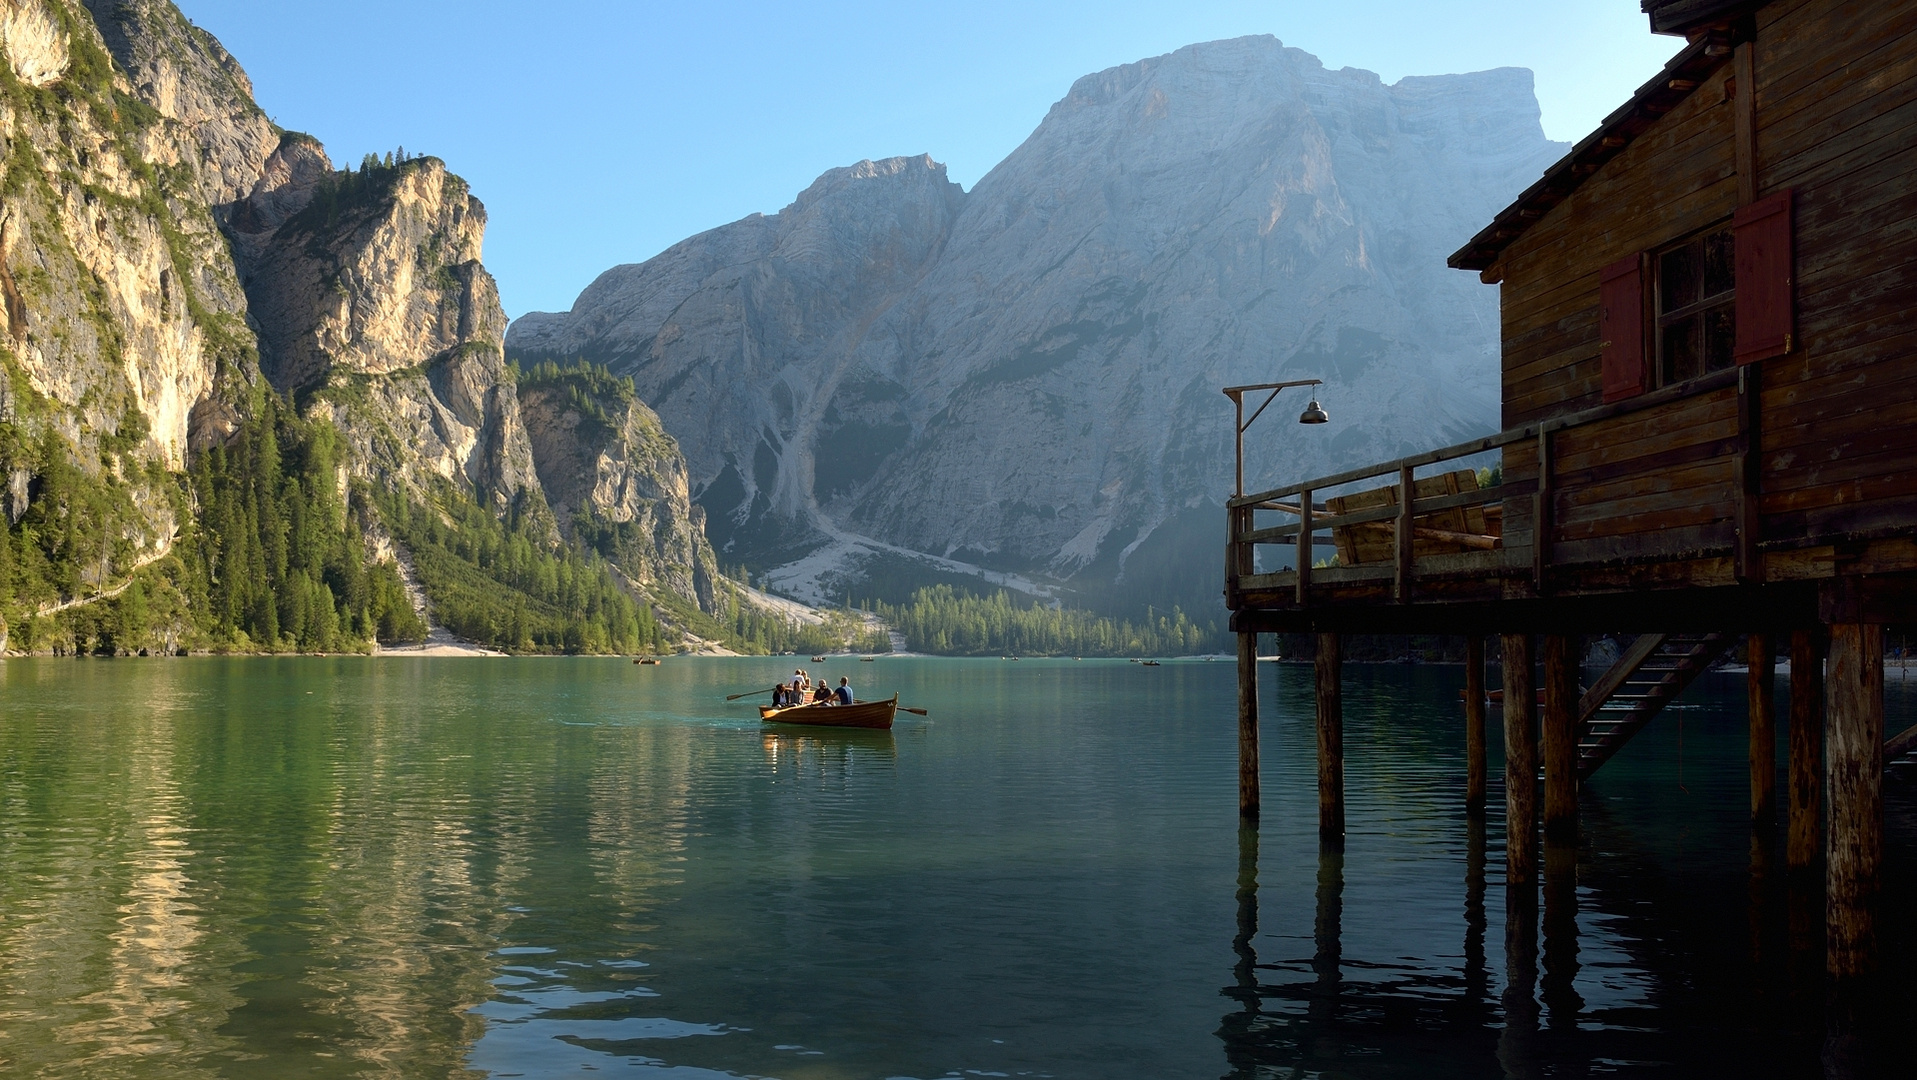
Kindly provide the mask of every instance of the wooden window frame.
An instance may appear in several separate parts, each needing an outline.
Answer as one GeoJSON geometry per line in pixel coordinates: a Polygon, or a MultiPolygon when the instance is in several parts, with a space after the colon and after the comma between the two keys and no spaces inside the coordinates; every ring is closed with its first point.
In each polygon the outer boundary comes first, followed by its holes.
{"type": "MultiPolygon", "coordinates": [[[[1671,311],[1663,310],[1665,256],[1718,234],[1729,236],[1734,269],[1736,256],[1736,236],[1732,217],[1728,217],[1649,251],[1644,275],[1646,319],[1649,340],[1647,351],[1647,384],[1652,388],[1680,386],[1737,365],[1735,337],[1737,289],[1734,273],[1731,288],[1708,296],[1702,296],[1671,311]],[[1682,378],[1667,379],[1666,327],[1683,320],[1703,315],[1726,306],[1730,307],[1730,322],[1733,332],[1729,362],[1718,368],[1707,368],[1707,339],[1699,338],[1698,372],[1682,378]]],[[[1700,258],[1696,271],[1701,294],[1706,270],[1700,258]]]]}

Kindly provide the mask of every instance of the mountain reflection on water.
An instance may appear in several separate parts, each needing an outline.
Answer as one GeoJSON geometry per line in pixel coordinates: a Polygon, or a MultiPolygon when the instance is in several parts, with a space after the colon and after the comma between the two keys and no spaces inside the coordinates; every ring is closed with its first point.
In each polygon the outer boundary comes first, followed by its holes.
{"type": "MultiPolygon", "coordinates": [[[[1499,791],[1486,823],[1463,818],[1459,669],[1351,667],[1346,680],[1349,836],[1343,853],[1318,850],[1309,670],[1267,665],[1263,827],[1240,830],[1235,814],[1234,681],[1230,663],[888,660],[842,672],[933,711],[885,733],[766,727],[723,695],[771,683],[791,662],[406,659],[4,661],[0,678],[0,1075],[144,1076],[567,1076],[587,1071],[695,1077],[1363,1077],[1628,1075],[1867,1076],[1873,1023],[1831,1010],[1822,995],[1818,897],[1786,880],[1747,836],[1741,681],[1715,676],[1605,768],[1584,794],[1582,844],[1547,852],[1542,888],[1506,894],[1499,791]]],[[[1914,785],[1891,781],[1886,913],[1913,911],[1914,785]]],[[[1887,919],[1882,1015],[1910,1014],[1913,928],[1887,919]]],[[[1892,681],[1892,726],[1917,720],[1917,694],[1892,681]]]]}

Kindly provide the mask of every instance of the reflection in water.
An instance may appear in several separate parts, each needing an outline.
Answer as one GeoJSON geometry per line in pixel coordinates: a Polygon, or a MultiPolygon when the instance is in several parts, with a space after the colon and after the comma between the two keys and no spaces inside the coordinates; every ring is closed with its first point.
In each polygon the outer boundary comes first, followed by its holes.
{"type": "Polygon", "coordinates": [[[1501,1000],[1503,1022],[1497,1043],[1497,1059],[1506,1077],[1527,1078],[1542,1075],[1537,1058],[1537,1036],[1540,1011],[1536,995],[1538,972],[1537,937],[1537,893],[1532,886],[1506,889],[1505,957],[1506,984],[1501,1000]]]}
{"type": "MultiPolygon", "coordinates": [[[[1353,670],[1347,682],[1349,856],[1319,850],[1311,679],[1272,669],[1264,827],[1238,832],[1229,785],[1236,686],[1231,665],[896,660],[883,670],[911,698],[943,702],[938,723],[903,722],[895,733],[768,732],[725,694],[779,675],[780,660],[685,661],[644,673],[617,661],[251,660],[0,662],[0,1075],[209,1078],[580,1074],[588,1068],[692,1077],[1086,1076],[1130,1080],[1236,1077],[1436,1078],[1518,1074],[1803,1077],[1855,1059],[1857,1021],[1835,1013],[1827,1046],[1816,886],[1768,897],[1750,879],[1743,684],[1687,714],[1685,787],[1673,783],[1669,731],[1650,727],[1591,785],[1582,864],[1547,857],[1541,901],[1506,903],[1498,806],[1478,825],[1461,815],[1462,740],[1451,673],[1433,669],[1353,670]],[[1785,972],[1803,957],[1803,1000],[1785,1007],[1785,972]],[[1773,937],[1753,943],[1742,913],[1748,904],[1773,937]]],[[[1887,784],[1888,902],[1912,907],[1917,797],[1887,784]]],[[[1888,937],[1888,971],[1917,968],[1907,935],[1888,937]]],[[[1884,989],[1893,1016],[1917,1009],[1907,979],[1884,989]]]]}
{"type": "Polygon", "coordinates": [[[1575,987],[1579,970],[1577,871],[1578,850],[1572,844],[1547,843],[1545,854],[1544,913],[1544,964],[1541,999],[1548,1012],[1549,1027],[1555,1032],[1576,1032],[1584,1001],[1575,987]]]}
{"type": "Polygon", "coordinates": [[[1467,819],[1465,897],[1464,911],[1465,935],[1463,952],[1464,970],[1463,987],[1465,1000],[1472,1003],[1489,1002],[1491,995],[1486,950],[1488,923],[1485,904],[1486,888],[1486,827],[1482,817],[1473,815],[1467,819]]]}
{"type": "Polygon", "coordinates": [[[1316,975],[1307,1016],[1312,1025],[1322,1029],[1329,1028],[1337,1018],[1337,1001],[1341,986],[1343,897],[1344,891],[1344,855],[1341,844],[1332,843],[1321,848],[1317,875],[1316,912],[1313,937],[1315,946],[1312,967],[1316,975]]]}

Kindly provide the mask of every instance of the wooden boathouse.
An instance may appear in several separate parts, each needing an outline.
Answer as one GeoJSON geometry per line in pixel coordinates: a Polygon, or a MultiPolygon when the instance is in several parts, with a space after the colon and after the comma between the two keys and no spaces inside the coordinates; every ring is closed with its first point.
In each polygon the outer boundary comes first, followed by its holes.
{"type": "Polygon", "coordinates": [[[1467,635],[1467,808],[1481,811],[1485,794],[1484,639],[1498,635],[1503,658],[1508,881],[1536,881],[1538,838],[1576,838],[1579,786],[1711,663],[1744,645],[1750,658],[1751,813],[1761,843],[1776,829],[1774,655],[1790,653],[1785,861],[1800,874],[1823,867],[1828,972],[1841,978],[1867,972],[1874,956],[1873,901],[1881,871],[1884,763],[1917,743],[1911,732],[1887,741],[1883,708],[1884,627],[1917,621],[1917,0],[1643,0],[1653,30],[1688,41],[1667,66],[1449,260],[1502,291],[1502,432],[1472,442],[1231,498],[1225,593],[1240,644],[1241,811],[1258,813],[1256,633],[1316,634],[1321,832],[1329,844],[1343,842],[1340,640],[1345,633],[1467,635]],[[1586,690],[1577,684],[1581,637],[1625,635],[1623,658],[1586,690]]]}

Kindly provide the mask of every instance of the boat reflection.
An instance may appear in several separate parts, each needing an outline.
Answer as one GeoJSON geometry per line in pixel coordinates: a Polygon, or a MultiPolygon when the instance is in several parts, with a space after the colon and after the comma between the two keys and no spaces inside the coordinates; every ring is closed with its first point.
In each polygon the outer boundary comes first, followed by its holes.
{"type": "Polygon", "coordinates": [[[820,728],[789,726],[768,726],[761,734],[766,763],[776,769],[783,765],[852,771],[861,763],[896,762],[898,745],[891,730],[848,728],[820,728]]]}

